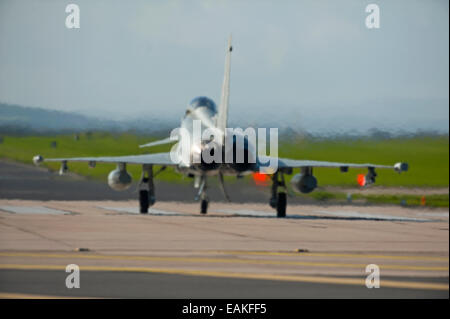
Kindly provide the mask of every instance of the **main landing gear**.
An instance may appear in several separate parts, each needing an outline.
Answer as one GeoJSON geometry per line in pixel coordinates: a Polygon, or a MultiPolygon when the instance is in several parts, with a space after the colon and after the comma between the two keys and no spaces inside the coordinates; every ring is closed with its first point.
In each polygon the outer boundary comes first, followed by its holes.
{"type": "Polygon", "coordinates": [[[276,172],[272,177],[272,182],[273,182],[271,190],[270,206],[276,209],[277,213],[277,217],[282,218],[286,216],[287,196],[286,192],[286,188],[284,176],[282,172],[276,172]],[[283,189],[278,190],[279,186],[283,189]]]}

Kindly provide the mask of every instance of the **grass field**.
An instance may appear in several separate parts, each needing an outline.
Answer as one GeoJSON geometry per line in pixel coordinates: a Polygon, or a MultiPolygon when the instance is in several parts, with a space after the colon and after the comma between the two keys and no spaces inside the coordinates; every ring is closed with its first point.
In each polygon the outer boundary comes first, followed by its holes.
{"type": "MultiPolygon", "coordinates": [[[[367,162],[391,165],[396,162],[404,161],[409,163],[411,169],[406,173],[399,174],[391,170],[378,170],[377,185],[384,186],[425,187],[447,187],[449,183],[449,140],[447,135],[438,137],[419,137],[398,139],[345,141],[341,140],[317,140],[305,139],[279,145],[279,156],[297,159],[306,159],[363,163],[367,162]]],[[[154,138],[129,134],[91,133],[93,134],[80,134],[79,140],[75,140],[74,135],[40,136],[19,137],[11,136],[3,136],[3,141],[0,145],[0,158],[6,158],[25,163],[32,164],[31,158],[37,154],[47,157],[90,156],[126,155],[164,152],[170,150],[171,145],[164,145],[141,149],[137,146],[155,139],[154,138]],[[55,148],[50,145],[53,141],[57,144],[55,148]]],[[[352,169],[347,173],[341,173],[338,169],[322,168],[316,168],[314,173],[318,180],[320,186],[356,186],[356,175],[366,173],[366,169],[352,169]]],[[[96,179],[104,179],[111,170],[115,168],[115,164],[100,164],[94,169],[88,168],[87,163],[69,163],[70,170],[79,174],[96,179]]],[[[183,178],[171,169],[168,169],[158,177],[166,181],[177,181],[182,182],[183,178]]],[[[140,165],[129,165],[129,170],[134,178],[138,178],[141,170],[140,165]]],[[[60,163],[44,163],[43,165],[55,170],[59,168],[60,163]]]]}
{"type": "MultiPolygon", "coordinates": [[[[346,162],[384,164],[391,165],[397,162],[409,162],[409,171],[400,175],[392,170],[378,170],[377,185],[388,186],[423,187],[443,187],[449,185],[449,140],[447,135],[440,137],[420,137],[396,139],[374,140],[358,140],[352,141],[332,140],[318,141],[304,140],[280,146],[280,157],[285,157],[346,162]]],[[[367,169],[353,169],[346,173],[340,173],[338,169],[320,168],[314,172],[321,186],[334,185],[352,186],[356,185],[356,175],[362,173],[366,173],[367,169]]]]}

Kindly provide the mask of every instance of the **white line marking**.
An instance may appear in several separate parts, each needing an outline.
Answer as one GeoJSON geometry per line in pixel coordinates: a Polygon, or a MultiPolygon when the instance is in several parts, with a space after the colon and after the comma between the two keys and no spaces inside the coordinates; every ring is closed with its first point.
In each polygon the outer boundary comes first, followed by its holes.
{"type": "Polygon", "coordinates": [[[422,222],[429,221],[429,219],[422,219],[410,217],[394,216],[379,214],[371,214],[363,213],[355,211],[326,211],[320,210],[322,211],[315,211],[315,213],[322,214],[329,216],[344,217],[348,218],[365,219],[369,219],[374,220],[372,219],[387,221],[409,221],[422,222]]]}
{"type": "MultiPolygon", "coordinates": [[[[102,209],[115,211],[121,213],[136,214],[140,214],[138,207],[113,207],[97,206],[102,209]]],[[[149,208],[148,211],[148,215],[170,215],[174,216],[187,215],[177,212],[165,211],[151,208],[149,208]]],[[[146,214],[141,214],[143,215],[145,215],[146,214]]]]}
{"type": "Polygon", "coordinates": [[[15,206],[3,205],[5,206],[0,206],[0,209],[7,212],[17,214],[43,214],[58,215],[71,214],[71,212],[59,210],[54,209],[42,206],[15,206]]]}

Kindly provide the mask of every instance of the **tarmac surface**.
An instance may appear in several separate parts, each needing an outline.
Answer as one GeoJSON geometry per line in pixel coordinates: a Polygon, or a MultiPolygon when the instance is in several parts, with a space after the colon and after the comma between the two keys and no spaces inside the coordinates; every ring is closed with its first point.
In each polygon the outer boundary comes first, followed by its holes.
{"type": "Polygon", "coordinates": [[[99,297],[114,298],[365,298],[448,298],[449,252],[449,209],[403,208],[398,206],[310,205],[289,205],[286,219],[277,219],[273,210],[265,203],[256,202],[239,204],[212,202],[207,216],[199,215],[199,204],[170,199],[158,201],[146,215],[138,214],[136,201],[123,198],[113,201],[101,183],[88,181],[75,177],[60,178],[45,170],[19,164],[0,162],[0,297],[9,298],[99,297]],[[80,288],[66,288],[66,266],[70,264],[77,264],[80,270],[80,288]],[[380,288],[367,289],[366,284],[366,265],[376,264],[380,272],[380,288]]]}
{"type": "MultiPolygon", "coordinates": [[[[5,199],[50,200],[111,200],[115,201],[126,200],[136,200],[138,196],[136,189],[136,182],[126,191],[118,192],[111,189],[105,181],[88,180],[83,177],[71,173],[61,176],[43,167],[37,167],[4,160],[0,160],[0,198],[5,199]]],[[[159,201],[181,201],[193,202],[197,191],[193,186],[193,181],[189,183],[168,183],[155,178],[156,195],[159,201]]],[[[259,202],[268,203],[270,195],[268,187],[256,187],[247,183],[243,180],[237,181],[238,188],[228,186],[227,190],[233,202],[259,202]]],[[[212,201],[224,201],[224,197],[218,186],[215,178],[209,179],[208,195],[212,201]]]]}

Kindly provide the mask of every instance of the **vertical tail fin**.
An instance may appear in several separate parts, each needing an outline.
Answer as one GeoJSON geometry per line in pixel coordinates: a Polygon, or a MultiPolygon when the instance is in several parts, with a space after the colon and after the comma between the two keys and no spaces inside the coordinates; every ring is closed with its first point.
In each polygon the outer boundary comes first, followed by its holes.
{"type": "Polygon", "coordinates": [[[227,51],[226,55],[225,64],[225,70],[221,96],[220,106],[219,107],[217,121],[217,128],[221,130],[225,134],[225,130],[227,125],[228,111],[229,98],[230,80],[231,57],[232,47],[231,42],[232,38],[230,34],[228,41],[227,51]]]}

